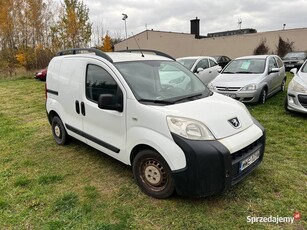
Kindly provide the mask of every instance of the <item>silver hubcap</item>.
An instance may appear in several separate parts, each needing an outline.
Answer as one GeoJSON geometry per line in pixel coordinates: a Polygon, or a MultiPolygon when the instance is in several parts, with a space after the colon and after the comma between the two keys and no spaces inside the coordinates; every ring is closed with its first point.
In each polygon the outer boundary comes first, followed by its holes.
{"type": "Polygon", "coordinates": [[[147,166],[145,169],[145,177],[148,182],[154,185],[155,185],[159,184],[161,180],[161,176],[160,172],[156,167],[152,166],[147,166]]]}
{"type": "Polygon", "coordinates": [[[60,137],[61,133],[59,126],[55,126],[54,131],[56,136],[59,137],[60,137]]]}
{"type": "Polygon", "coordinates": [[[143,163],[141,167],[141,176],[143,180],[151,189],[156,190],[158,189],[159,190],[163,189],[167,182],[167,174],[163,166],[157,161],[153,159],[149,159],[144,162],[143,163]]]}

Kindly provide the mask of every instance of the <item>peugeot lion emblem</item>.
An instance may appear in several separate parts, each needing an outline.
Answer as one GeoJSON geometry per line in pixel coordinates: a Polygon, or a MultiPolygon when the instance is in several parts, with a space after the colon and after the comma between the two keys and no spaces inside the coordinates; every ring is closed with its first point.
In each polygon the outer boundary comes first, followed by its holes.
{"type": "Polygon", "coordinates": [[[239,128],[240,127],[240,123],[238,119],[239,118],[234,117],[236,118],[233,118],[227,121],[235,128],[239,128]]]}

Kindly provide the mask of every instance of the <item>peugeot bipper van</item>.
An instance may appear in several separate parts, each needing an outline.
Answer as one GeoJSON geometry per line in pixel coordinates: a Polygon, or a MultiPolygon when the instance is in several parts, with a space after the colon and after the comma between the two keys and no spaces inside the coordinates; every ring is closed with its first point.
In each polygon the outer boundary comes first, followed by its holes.
{"type": "Polygon", "coordinates": [[[60,145],[66,144],[69,137],[75,138],[132,167],[133,174],[136,182],[144,193],[155,198],[167,198],[175,192],[182,196],[202,197],[222,192],[239,182],[259,165],[263,158],[265,143],[265,130],[251,115],[245,106],[240,102],[225,96],[212,92],[191,72],[169,56],[160,52],[121,52],[104,53],[95,49],[70,49],[59,53],[51,61],[48,67],[46,86],[46,108],[54,139],[60,145]]]}

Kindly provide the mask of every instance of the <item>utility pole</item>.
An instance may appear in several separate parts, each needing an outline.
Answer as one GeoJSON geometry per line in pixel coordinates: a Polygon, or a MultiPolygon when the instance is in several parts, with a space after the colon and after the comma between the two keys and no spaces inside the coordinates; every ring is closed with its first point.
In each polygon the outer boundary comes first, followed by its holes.
{"type": "Polygon", "coordinates": [[[125,28],[126,42],[126,48],[128,51],[128,46],[127,35],[127,31],[126,20],[128,17],[128,15],[123,13],[122,14],[123,16],[122,21],[123,19],[125,24],[125,28]]]}

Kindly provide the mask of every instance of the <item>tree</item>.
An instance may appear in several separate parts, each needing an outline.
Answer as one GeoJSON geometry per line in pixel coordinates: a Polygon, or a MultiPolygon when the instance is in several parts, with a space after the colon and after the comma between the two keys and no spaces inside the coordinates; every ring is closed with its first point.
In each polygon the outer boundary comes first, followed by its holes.
{"type": "Polygon", "coordinates": [[[294,46],[294,42],[290,42],[287,38],[287,41],[284,41],[279,35],[279,40],[278,44],[276,48],[277,48],[276,52],[278,56],[283,57],[289,52],[293,51],[294,46]]]}
{"type": "Polygon", "coordinates": [[[14,1],[12,0],[1,0],[0,3],[0,46],[1,44],[0,51],[1,49],[0,58],[0,67],[6,71],[4,72],[8,72],[11,77],[13,73],[15,66],[17,63],[17,61],[15,57],[16,51],[15,34],[14,11],[14,1]]]}
{"type": "Polygon", "coordinates": [[[91,24],[89,21],[89,10],[84,3],[77,0],[64,0],[64,4],[62,4],[61,14],[60,19],[55,27],[52,27],[52,43],[57,47],[64,49],[75,47],[77,48],[82,47],[86,47],[90,40],[91,35],[92,31],[91,24]]]}
{"type": "Polygon", "coordinates": [[[111,38],[108,34],[108,32],[103,39],[102,51],[107,52],[112,52],[113,50],[112,46],[112,42],[111,38]]]}
{"type": "Polygon", "coordinates": [[[262,39],[259,45],[254,49],[253,54],[256,55],[268,54],[269,53],[269,49],[267,45],[266,44],[266,40],[264,39],[262,39]]]}

